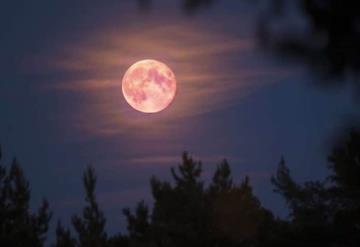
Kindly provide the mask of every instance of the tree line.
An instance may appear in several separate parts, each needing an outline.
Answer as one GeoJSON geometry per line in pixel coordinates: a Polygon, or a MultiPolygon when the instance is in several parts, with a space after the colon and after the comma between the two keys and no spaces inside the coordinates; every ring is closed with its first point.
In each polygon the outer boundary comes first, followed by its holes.
{"type": "MultiPolygon", "coordinates": [[[[76,215],[71,218],[71,229],[58,221],[55,240],[48,245],[55,247],[175,247],[194,246],[215,247],[310,246],[358,246],[360,242],[360,132],[353,129],[345,141],[335,145],[328,158],[330,175],[322,181],[310,181],[300,184],[293,179],[284,159],[280,160],[278,168],[271,180],[274,190],[284,198],[290,215],[284,220],[262,206],[260,201],[253,192],[249,177],[245,176],[242,181],[237,183],[233,180],[230,166],[225,159],[217,166],[210,183],[206,186],[202,178],[202,161],[194,160],[187,152],[183,153],[181,164],[171,169],[172,181],[163,181],[155,177],[150,180],[151,191],[154,202],[151,208],[141,200],[134,209],[127,208],[122,209],[127,221],[127,232],[110,235],[105,232],[106,217],[97,202],[95,192],[97,179],[94,171],[90,166],[84,171],[83,182],[85,190],[85,204],[81,215],[76,215]]],[[[45,199],[35,213],[29,209],[30,195],[30,188],[18,162],[15,158],[8,168],[2,164],[0,150],[0,247],[44,246],[52,214],[48,203],[45,199]]]]}

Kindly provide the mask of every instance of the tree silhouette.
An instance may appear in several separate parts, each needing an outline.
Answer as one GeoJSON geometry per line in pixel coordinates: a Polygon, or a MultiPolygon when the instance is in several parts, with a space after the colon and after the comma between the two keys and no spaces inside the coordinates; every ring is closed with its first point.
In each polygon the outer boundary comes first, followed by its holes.
{"type": "Polygon", "coordinates": [[[73,216],[72,221],[74,227],[77,233],[78,237],[78,246],[83,247],[100,247],[106,245],[107,236],[104,230],[105,224],[106,221],[102,211],[100,210],[96,200],[95,194],[96,180],[93,169],[89,166],[84,173],[83,180],[86,195],[85,199],[88,204],[84,207],[82,217],[77,216],[73,216]]]}
{"type": "Polygon", "coordinates": [[[350,131],[350,137],[346,142],[334,147],[332,153],[329,157],[330,162],[329,167],[333,173],[330,177],[333,182],[335,182],[339,189],[355,202],[359,203],[360,195],[360,133],[354,129],[350,131]]]}
{"type": "Polygon", "coordinates": [[[151,189],[155,201],[152,216],[151,215],[153,229],[157,244],[161,246],[201,246],[205,245],[204,238],[206,234],[206,206],[204,202],[203,189],[203,184],[200,180],[201,170],[201,162],[194,161],[186,152],[182,157],[182,164],[178,166],[178,172],[173,167],[171,171],[175,184],[173,187],[169,182],[162,182],[154,177],[151,180],[151,189]]]}
{"type": "Polygon", "coordinates": [[[263,208],[259,200],[253,195],[252,188],[248,177],[245,177],[243,181],[238,185],[235,185],[231,177],[231,170],[229,165],[225,159],[217,168],[213,177],[212,182],[209,187],[207,197],[208,204],[211,205],[209,214],[210,222],[212,229],[211,231],[215,238],[216,246],[230,246],[234,245],[251,246],[256,244],[261,235],[265,234],[263,229],[268,221],[272,221],[273,219],[271,212],[263,208]]]}
{"type": "Polygon", "coordinates": [[[57,247],[75,247],[76,245],[76,239],[72,237],[70,230],[63,227],[60,221],[59,220],[57,225],[56,232],[56,242],[54,246],[57,247]]]}
{"type": "MultiPolygon", "coordinates": [[[[103,213],[100,209],[95,197],[96,177],[91,166],[85,170],[83,179],[86,203],[81,216],[72,216],[72,224],[76,232],[76,237],[58,221],[54,246],[59,247],[166,247],[188,246],[225,247],[306,246],[358,246],[360,239],[360,131],[352,130],[349,137],[335,145],[329,157],[330,174],[324,181],[311,181],[300,184],[294,181],[284,159],[280,160],[278,170],[271,180],[277,192],[283,196],[289,208],[289,218],[283,219],[275,218],[271,212],[263,207],[253,191],[247,176],[238,184],[234,182],[229,164],[225,159],[218,165],[211,180],[207,185],[202,179],[202,162],[194,159],[185,152],[182,156],[182,162],[175,168],[170,168],[172,181],[162,181],[153,176],[150,181],[154,203],[150,209],[141,200],[133,211],[126,207],[123,211],[127,221],[128,235],[118,234],[108,237],[104,229],[106,220],[103,213]]],[[[36,213],[30,213],[29,208],[30,195],[29,186],[15,158],[8,171],[2,164],[0,149],[0,246],[44,246],[50,216],[48,204],[45,200],[36,213]]]]}
{"type": "Polygon", "coordinates": [[[357,246],[360,240],[360,182],[360,144],[360,136],[358,131],[353,130],[350,135],[350,138],[345,142],[334,148],[329,158],[330,163],[329,167],[332,173],[324,182],[316,181],[307,182],[302,185],[297,184],[291,177],[283,159],[281,161],[276,176],[271,179],[277,190],[286,200],[290,210],[290,218],[289,231],[296,240],[297,246],[302,246],[310,244],[326,245],[357,246]]]}
{"type": "MultiPolygon", "coordinates": [[[[123,235],[119,233],[113,236],[110,236],[107,241],[107,247],[120,247],[133,246],[137,246],[135,245],[130,245],[129,243],[129,239],[128,237],[123,235]]],[[[149,246],[151,245],[146,245],[149,246]]]]}
{"type": "Polygon", "coordinates": [[[259,200],[254,196],[247,176],[240,185],[235,185],[232,180],[230,168],[226,160],[220,163],[216,170],[211,183],[206,187],[201,179],[202,165],[200,161],[195,161],[185,152],[182,157],[182,163],[176,168],[171,168],[173,183],[161,181],[154,177],[151,180],[151,188],[154,201],[152,213],[149,217],[148,209],[143,202],[139,203],[134,214],[128,209],[124,210],[128,222],[128,226],[130,246],[240,246],[253,246],[256,242],[256,237],[260,237],[265,221],[273,218],[270,212],[261,207],[259,200]]]}
{"type": "Polygon", "coordinates": [[[302,186],[296,183],[292,178],[283,158],[280,162],[276,176],[272,178],[272,182],[276,187],[275,191],[281,194],[286,201],[290,211],[290,221],[286,230],[286,233],[291,236],[291,242],[295,240],[295,246],[302,246],[310,244],[331,245],[334,241],[335,235],[330,236],[332,216],[331,198],[324,184],[320,182],[307,182],[302,186]]]}
{"type": "Polygon", "coordinates": [[[1,162],[2,155],[0,150],[0,242],[1,246],[11,246],[15,247],[20,246],[43,246],[46,236],[51,215],[48,202],[44,199],[42,204],[35,214],[29,211],[30,194],[29,183],[25,178],[21,169],[16,159],[14,159],[8,172],[1,162]]]}
{"type": "Polygon", "coordinates": [[[154,246],[152,238],[150,224],[149,220],[150,220],[149,210],[142,200],[137,206],[134,215],[129,208],[124,208],[123,212],[126,217],[127,221],[128,237],[130,240],[130,246],[134,246],[138,247],[143,246],[154,246]]]}
{"type": "Polygon", "coordinates": [[[336,227],[336,231],[340,233],[346,238],[348,243],[354,246],[360,243],[360,134],[359,130],[352,129],[349,136],[345,141],[335,146],[329,158],[329,167],[332,172],[328,179],[333,182],[330,186],[329,190],[333,199],[333,203],[336,207],[336,210],[334,214],[334,224],[336,227]]]}
{"type": "Polygon", "coordinates": [[[212,183],[210,184],[209,189],[210,194],[215,194],[229,191],[233,186],[233,182],[231,176],[231,170],[227,160],[223,160],[218,166],[212,179],[212,183]]]}

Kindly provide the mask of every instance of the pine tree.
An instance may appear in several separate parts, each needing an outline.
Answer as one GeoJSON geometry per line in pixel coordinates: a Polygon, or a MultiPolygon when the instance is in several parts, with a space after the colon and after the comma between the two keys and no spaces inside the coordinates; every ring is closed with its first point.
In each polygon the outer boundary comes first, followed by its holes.
{"type": "Polygon", "coordinates": [[[168,182],[163,182],[153,177],[151,180],[151,189],[155,201],[151,218],[153,230],[156,239],[156,243],[161,246],[203,246],[207,244],[204,241],[204,235],[207,229],[205,220],[206,216],[206,207],[204,199],[204,194],[203,183],[200,179],[202,169],[200,161],[195,161],[185,152],[182,157],[182,162],[176,169],[172,168],[171,172],[174,182],[173,186],[168,182]]]}
{"type": "Polygon", "coordinates": [[[296,243],[296,246],[302,246],[311,244],[326,245],[357,246],[360,241],[360,158],[360,135],[358,131],[353,130],[345,142],[338,143],[332,151],[329,157],[329,166],[331,173],[325,181],[310,181],[300,185],[293,180],[283,158],[281,161],[276,176],[272,178],[272,182],[275,186],[275,191],[279,193],[285,198],[290,210],[290,222],[288,222],[286,231],[288,236],[292,237],[291,241],[296,243]]]}
{"type": "Polygon", "coordinates": [[[145,205],[144,200],[138,203],[134,213],[133,214],[129,208],[124,208],[123,212],[127,220],[127,224],[128,236],[130,240],[130,246],[134,246],[138,247],[143,246],[149,247],[154,245],[152,238],[150,224],[149,219],[150,219],[148,207],[145,205]]]}
{"type": "Polygon", "coordinates": [[[271,213],[263,208],[258,199],[254,196],[250,185],[249,178],[245,177],[244,181],[239,186],[233,183],[230,166],[226,160],[222,161],[216,170],[210,185],[206,188],[201,178],[202,166],[201,162],[194,160],[185,152],[182,157],[182,163],[176,168],[171,169],[173,183],[158,180],[154,176],[151,180],[151,188],[154,199],[154,204],[150,220],[147,220],[148,214],[147,208],[143,204],[139,204],[134,215],[128,209],[124,212],[127,217],[130,243],[137,243],[132,246],[145,246],[139,245],[139,239],[143,240],[142,244],[146,243],[150,246],[204,246],[209,247],[214,246],[252,246],[256,243],[256,239],[262,232],[266,222],[272,217],[271,213]]]}
{"type": "Polygon", "coordinates": [[[76,240],[73,238],[69,229],[64,228],[64,227],[59,220],[57,225],[56,232],[56,242],[54,246],[57,247],[75,247],[76,245],[76,240]]]}
{"type": "Polygon", "coordinates": [[[100,209],[96,200],[95,194],[96,180],[93,169],[89,166],[84,173],[83,181],[85,189],[86,195],[85,199],[88,204],[84,207],[82,217],[76,216],[72,217],[72,222],[78,236],[78,246],[83,247],[101,247],[106,245],[107,236],[104,230],[105,225],[106,221],[102,211],[100,209]]]}
{"type": "MultiPolygon", "coordinates": [[[[1,246],[10,246],[14,247],[27,246],[33,247],[43,246],[46,236],[51,215],[48,202],[44,199],[36,213],[30,212],[29,206],[30,200],[30,195],[29,182],[26,180],[18,162],[14,159],[8,172],[1,163],[0,164],[0,240],[1,246]]],[[[0,163],[2,156],[0,149],[0,163]]]]}
{"type": "Polygon", "coordinates": [[[212,183],[210,185],[209,192],[212,193],[217,193],[229,191],[233,186],[233,182],[231,176],[231,170],[229,165],[226,159],[224,159],[217,167],[214,175],[212,179],[212,183]]]}

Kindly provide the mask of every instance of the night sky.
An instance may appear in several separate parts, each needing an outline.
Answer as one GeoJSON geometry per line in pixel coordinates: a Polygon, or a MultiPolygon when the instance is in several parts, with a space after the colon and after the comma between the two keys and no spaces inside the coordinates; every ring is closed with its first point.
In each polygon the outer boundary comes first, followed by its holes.
{"type": "Polygon", "coordinates": [[[284,203],[274,192],[269,180],[283,154],[292,173],[297,180],[323,178],[327,175],[326,158],[334,134],[351,120],[358,119],[358,104],[350,87],[321,87],[316,82],[316,77],[303,66],[285,60],[265,52],[259,46],[255,36],[256,22],[261,1],[217,1],[212,6],[191,14],[184,12],[179,1],[156,0],[148,9],[139,8],[137,1],[4,1],[0,9],[1,29],[0,52],[0,141],[7,164],[16,155],[31,185],[33,207],[38,206],[43,196],[47,198],[54,213],[52,225],[60,218],[67,223],[74,213],[80,212],[83,202],[82,172],[88,164],[92,164],[98,176],[97,198],[107,217],[107,229],[110,233],[126,230],[121,208],[132,207],[142,199],[150,203],[149,179],[153,175],[170,180],[170,167],[177,165],[184,150],[203,161],[204,177],[209,178],[218,162],[227,157],[237,181],[248,174],[256,194],[264,205],[282,217],[287,215],[284,203]],[[149,58],[164,62],[175,72],[178,90],[175,99],[168,108],[158,114],[145,114],[137,112],[126,103],[121,91],[121,79],[127,68],[136,61],[149,58]]]}

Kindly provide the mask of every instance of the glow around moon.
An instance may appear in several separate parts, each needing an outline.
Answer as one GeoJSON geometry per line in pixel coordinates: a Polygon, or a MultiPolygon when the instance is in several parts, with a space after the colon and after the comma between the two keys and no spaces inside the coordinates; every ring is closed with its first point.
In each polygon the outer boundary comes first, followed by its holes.
{"type": "Polygon", "coordinates": [[[129,105],[140,112],[149,113],[155,113],[163,110],[171,103],[174,98],[176,91],[176,82],[175,75],[168,66],[161,62],[149,59],[137,62],[128,69],[125,74],[122,81],[122,91],[125,98],[129,105]]]}

